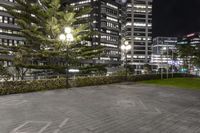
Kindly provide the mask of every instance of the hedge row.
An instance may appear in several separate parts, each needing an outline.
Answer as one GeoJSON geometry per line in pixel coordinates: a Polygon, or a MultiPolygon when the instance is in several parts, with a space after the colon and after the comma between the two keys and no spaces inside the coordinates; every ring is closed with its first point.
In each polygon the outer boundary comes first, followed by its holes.
{"type": "Polygon", "coordinates": [[[124,76],[103,76],[101,77],[80,77],[75,80],[73,85],[71,86],[77,87],[92,86],[99,85],[108,84],[117,83],[125,81],[126,77],[124,76]]]}
{"type": "MultiPolygon", "coordinates": [[[[161,79],[161,75],[159,74],[150,74],[146,75],[140,75],[130,76],[128,77],[128,81],[132,82],[133,81],[137,81],[152,80],[161,79]]],[[[183,77],[196,77],[193,75],[189,74],[175,73],[173,75],[174,78],[183,77]]],[[[167,74],[163,74],[163,78],[167,78],[167,74]]],[[[172,74],[168,74],[168,78],[172,78],[172,74]]]]}
{"type": "MultiPolygon", "coordinates": [[[[19,93],[25,93],[39,91],[49,90],[58,89],[62,89],[66,87],[66,81],[63,77],[59,79],[40,80],[26,81],[15,81],[5,82],[0,85],[0,95],[14,94],[19,93]]],[[[152,74],[150,75],[143,75],[133,76],[129,76],[128,75],[127,80],[125,76],[112,76],[92,77],[84,77],[76,78],[75,80],[71,80],[70,83],[70,87],[79,87],[90,86],[108,84],[117,83],[127,81],[131,82],[138,81],[149,80],[156,79],[160,79],[160,75],[152,74]]],[[[174,74],[174,77],[193,77],[192,75],[184,74],[174,74]]],[[[167,75],[163,75],[164,79],[166,76],[167,75]]]]}
{"type": "Polygon", "coordinates": [[[0,89],[0,95],[14,94],[19,93],[24,93],[40,91],[48,90],[59,89],[64,88],[65,84],[65,79],[52,79],[48,80],[41,80],[25,81],[13,81],[7,82],[3,84],[1,84],[0,89]]]}

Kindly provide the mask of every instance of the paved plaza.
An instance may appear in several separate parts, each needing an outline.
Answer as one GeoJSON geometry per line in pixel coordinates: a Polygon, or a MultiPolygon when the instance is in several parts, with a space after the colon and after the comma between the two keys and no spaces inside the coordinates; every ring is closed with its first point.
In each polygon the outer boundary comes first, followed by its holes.
{"type": "Polygon", "coordinates": [[[33,93],[4,96],[0,96],[0,133],[200,133],[200,92],[196,91],[185,90],[172,88],[151,86],[149,85],[129,83],[123,83],[119,84],[78,88],[74,88],[69,90],[59,90],[33,93]]]}

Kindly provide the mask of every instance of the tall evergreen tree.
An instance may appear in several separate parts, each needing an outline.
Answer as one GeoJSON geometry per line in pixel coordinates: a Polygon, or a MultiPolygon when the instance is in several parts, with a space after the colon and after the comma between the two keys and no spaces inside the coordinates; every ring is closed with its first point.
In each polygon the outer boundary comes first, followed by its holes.
{"type": "Polygon", "coordinates": [[[200,68],[200,47],[198,44],[195,48],[194,53],[193,51],[194,55],[192,59],[192,63],[197,67],[200,68]]]}
{"type": "Polygon", "coordinates": [[[185,64],[183,64],[185,68],[190,69],[191,65],[196,66],[198,66],[199,68],[200,64],[200,48],[197,46],[191,45],[193,44],[188,43],[188,44],[181,45],[177,45],[178,53],[179,57],[183,59],[183,63],[185,64]]]}
{"type": "MultiPolygon", "coordinates": [[[[69,6],[63,7],[61,5],[61,0],[43,0],[36,2],[30,2],[30,0],[15,0],[16,4],[12,6],[7,5],[3,5],[7,10],[9,14],[16,18],[16,22],[21,28],[21,34],[26,40],[24,45],[21,45],[15,48],[15,56],[14,63],[17,68],[22,68],[45,69],[54,70],[58,72],[62,72],[66,67],[66,60],[68,60],[69,65],[72,67],[77,67],[84,70],[85,68],[81,65],[83,60],[91,60],[96,57],[101,53],[102,49],[101,47],[97,47],[87,46],[83,44],[83,40],[89,39],[92,34],[90,30],[89,20],[83,20],[76,19],[83,15],[91,12],[91,8],[84,8],[78,11],[74,10],[74,8],[69,6]],[[60,34],[64,32],[64,27],[72,27],[73,31],[72,33],[74,37],[74,42],[68,46],[69,50],[68,49],[69,53],[66,53],[66,42],[64,43],[58,39],[60,34]]],[[[90,70],[94,71],[100,69],[105,70],[101,67],[96,67],[93,65],[89,67],[87,65],[86,69],[93,68],[90,70]]]]}

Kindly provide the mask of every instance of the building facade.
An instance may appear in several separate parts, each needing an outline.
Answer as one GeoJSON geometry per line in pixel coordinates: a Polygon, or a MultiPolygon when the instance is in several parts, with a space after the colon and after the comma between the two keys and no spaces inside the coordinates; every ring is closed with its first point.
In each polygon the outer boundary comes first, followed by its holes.
{"type": "Polygon", "coordinates": [[[105,48],[98,58],[95,58],[96,63],[105,64],[109,66],[118,66],[121,64],[120,59],[120,52],[119,48],[121,44],[121,4],[118,2],[113,1],[115,0],[63,0],[63,4],[65,5],[69,4],[73,6],[78,10],[84,7],[88,6],[92,7],[92,12],[89,14],[85,15],[80,18],[82,18],[90,20],[90,26],[92,31],[96,31],[98,34],[92,36],[91,41],[86,42],[88,43],[87,45],[95,47],[96,46],[104,46],[105,48]]]}
{"type": "Polygon", "coordinates": [[[151,52],[152,38],[152,0],[128,0],[126,6],[126,23],[124,26],[125,30],[124,37],[129,43],[132,47],[131,51],[128,53],[128,57],[130,64],[134,67],[136,72],[141,72],[141,71],[143,68],[144,64],[148,64],[150,61],[151,52]]]}
{"type": "Polygon", "coordinates": [[[197,33],[192,33],[184,36],[182,37],[178,37],[178,41],[177,44],[180,45],[189,44],[195,46],[199,46],[200,44],[200,32],[195,32],[197,33]]]}
{"type": "Polygon", "coordinates": [[[169,68],[171,65],[180,66],[181,61],[179,60],[176,61],[172,59],[173,55],[176,51],[177,37],[157,37],[153,39],[152,51],[151,60],[150,62],[153,67],[153,71],[156,72],[160,70],[158,69],[169,69],[169,68]]]}
{"type": "MultiPolygon", "coordinates": [[[[196,54],[198,57],[200,53],[200,32],[196,32],[194,33],[188,34],[181,37],[178,37],[178,40],[177,45],[189,45],[195,49],[196,50],[191,52],[195,52],[195,55],[192,56],[194,57],[188,57],[189,59],[190,61],[190,59],[195,57],[196,54]]],[[[181,72],[185,72],[189,71],[192,74],[196,75],[200,75],[200,67],[197,65],[195,65],[189,61],[190,62],[188,62],[184,60],[183,59],[183,64],[188,67],[184,67],[181,71],[181,72]]]]}
{"type": "MultiPolygon", "coordinates": [[[[12,64],[12,62],[11,61],[14,55],[12,54],[12,50],[9,51],[9,53],[4,53],[5,49],[10,49],[8,48],[14,47],[20,44],[23,44],[24,42],[24,38],[20,36],[20,28],[16,25],[15,20],[15,18],[14,18],[6,12],[6,9],[4,7],[0,6],[0,56],[1,64],[3,64],[5,66],[11,66],[12,64]]],[[[15,1],[13,0],[0,0],[0,3],[4,3],[9,5],[13,5],[15,1]]]]}
{"type": "MultiPolygon", "coordinates": [[[[80,19],[86,19],[90,20],[91,31],[96,31],[99,33],[92,36],[90,41],[86,42],[88,46],[93,46],[91,47],[99,46],[103,46],[105,47],[104,51],[100,54],[98,58],[95,58],[95,63],[101,64],[105,64],[108,66],[118,66],[122,64],[120,47],[123,42],[121,41],[123,37],[127,42],[128,40],[132,47],[131,50],[128,54],[128,58],[129,64],[133,66],[137,72],[143,70],[143,65],[150,62],[152,38],[152,0],[63,0],[62,3],[64,5],[70,5],[74,6],[76,10],[89,5],[93,9],[91,13],[83,15],[80,19]]],[[[0,7],[0,45],[12,46],[16,46],[24,43],[24,38],[19,35],[20,28],[16,25],[15,20],[12,16],[7,13],[3,7],[0,7]]],[[[10,5],[14,4],[14,0],[0,0],[1,4],[3,2],[10,5]]],[[[0,58],[12,58],[12,50],[9,55],[4,55],[2,53],[0,58]]],[[[8,66],[11,62],[7,61],[8,66]]]]}

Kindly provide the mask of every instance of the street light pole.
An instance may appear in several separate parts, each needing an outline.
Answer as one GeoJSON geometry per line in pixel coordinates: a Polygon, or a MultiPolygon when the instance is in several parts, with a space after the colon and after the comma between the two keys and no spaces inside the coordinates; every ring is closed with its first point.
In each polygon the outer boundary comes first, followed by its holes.
{"type": "Polygon", "coordinates": [[[131,49],[131,44],[130,46],[128,41],[125,41],[123,45],[122,44],[121,49],[124,53],[125,57],[125,73],[126,79],[127,81],[128,73],[128,67],[127,54],[130,49],[131,49]]]}
{"type": "Polygon", "coordinates": [[[125,51],[125,59],[126,63],[125,61],[126,69],[125,67],[126,71],[126,79],[127,81],[128,72],[127,63],[128,65],[127,58],[127,51],[125,51]]]}
{"type": "Polygon", "coordinates": [[[66,59],[66,88],[70,87],[69,86],[69,81],[68,83],[69,79],[69,48],[70,42],[74,41],[74,39],[72,33],[72,29],[69,27],[67,27],[64,29],[65,33],[66,34],[61,34],[59,37],[62,42],[66,42],[66,48],[65,46],[66,50],[67,53],[65,54],[67,54],[66,59]]]}
{"type": "Polygon", "coordinates": [[[169,60],[168,59],[169,55],[168,57],[169,53],[169,46],[167,44],[167,80],[169,77],[169,66],[168,62],[169,60]]]}
{"type": "Polygon", "coordinates": [[[173,52],[174,52],[172,48],[172,78],[174,77],[174,53],[173,52]]]}
{"type": "Polygon", "coordinates": [[[163,54],[161,50],[161,79],[163,79],[163,54]]]}
{"type": "MultiPolygon", "coordinates": [[[[167,49],[165,46],[164,48],[161,48],[161,64],[163,65],[161,66],[162,68],[161,68],[161,79],[163,79],[163,69],[165,68],[163,66],[164,64],[163,64],[163,55],[165,50],[166,51],[167,49]]],[[[168,78],[168,70],[167,70],[167,78],[168,78]]],[[[168,56],[167,56],[167,62],[168,62],[168,56]]],[[[167,55],[168,55],[168,52],[167,52],[167,55]]],[[[167,68],[167,69],[169,69],[167,68]]],[[[165,56],[166,57],[166,56],[165,56]]]]}
{"type": "Polygon", "coordinates": [[[69,81],[68,83],[69,77],[69,48],[67,44],[66,49],[67,47],[66,53],[67,51],[66,64],[66,88],[70,87],[69,86],[69,81]]]}

